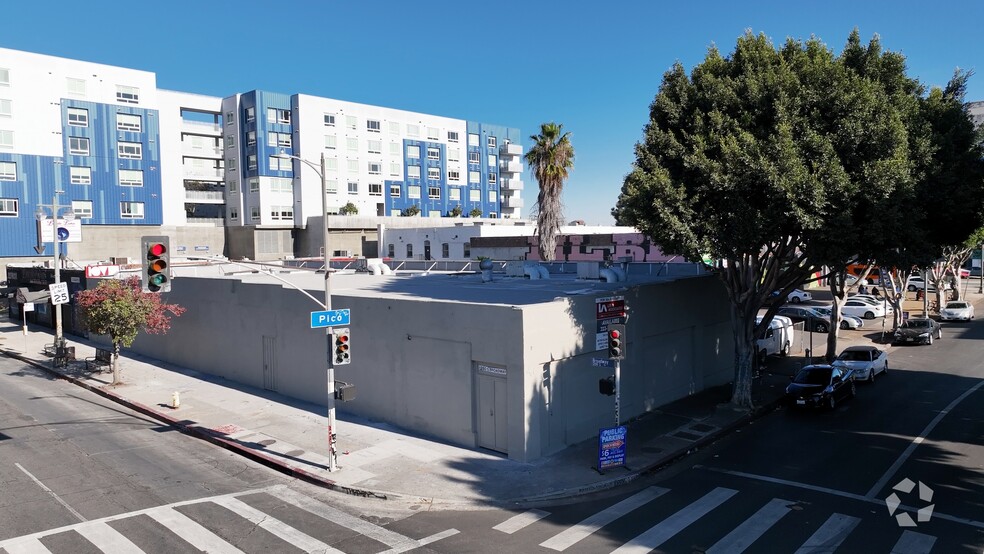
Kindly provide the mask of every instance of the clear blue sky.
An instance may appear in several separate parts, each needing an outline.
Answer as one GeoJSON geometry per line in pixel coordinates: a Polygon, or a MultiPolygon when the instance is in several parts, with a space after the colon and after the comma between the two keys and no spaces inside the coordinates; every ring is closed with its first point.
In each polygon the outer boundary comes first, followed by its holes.
{"type": "MultiPolygon", "coordinates": [[[[967,100],[984,100],[984,40],[980,31],[984,16],[984,3],[979,0],[877,2],[830,0],[823,2],[705,0],[700,2],[549,0],[496,0],[489,2],[434,0],[416,3],[392,0],[283,0],[279,2],[247,0],[173,0],[150,2],[40,0],[4,2],[0,46],[155,72],[160,88],[219,96],[256,89],[309,94],[521,128],[524,137],[536,133],[541,122],[558,121],[571,131],[577,162],[564,191],[565,219],[583,219],[589,224],[612,224],[610,210],[614,205],[663,73],[677,60],[689,69],[702,61],[710,44],[729,54],[745,29],[765,34],[778,45],[788,37],[805,39],[814,34],[839,53],[852,29],[858,27],[864,42],[878,33],[884,48],[905,54],[910,74],[930,86],[944,86],[957,67],[979,72],[971,79],[967,100]]],[[[536,198],[537,186],[527,174],[525,215],[536,198]]]]}

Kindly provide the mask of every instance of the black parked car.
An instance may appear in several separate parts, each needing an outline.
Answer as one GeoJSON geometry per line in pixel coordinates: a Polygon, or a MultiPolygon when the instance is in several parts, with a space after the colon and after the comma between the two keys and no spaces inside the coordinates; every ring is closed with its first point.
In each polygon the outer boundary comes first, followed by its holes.
{"type": "Polygon", "coordinates": [[[853,369],[819,364],[802,367],[792,379],[785,392],[785,398],[788,406],[792,408],[835,408],[838,402],[846,398],[853,398],[856,394],[856,388],[853,376],[853,369]]]}
{"type": "Polygon", "coordinates": [[[935,336],[936,339],[942,339],[942,329],[939,323],[933,319],[922,317],[906,319],[895,332],[893,338],[893,344],[932,344],[935,336]]]}
{"type": "Polygon", "coordinates": [[[795,323],[800,322],[804,322],[804,330],[808,332],[825,333],[829,332],[830,324],[829,319],[820,313],[810,307],[794,306],[784,306],[777,311],[777,315],[782,315],[788,317],[795,323]]]}

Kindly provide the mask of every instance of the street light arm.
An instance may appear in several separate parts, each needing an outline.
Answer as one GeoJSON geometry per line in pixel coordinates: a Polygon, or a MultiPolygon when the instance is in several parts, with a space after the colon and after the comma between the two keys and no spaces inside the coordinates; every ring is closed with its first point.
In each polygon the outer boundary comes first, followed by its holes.
{"type": "MultiPolygon", "coordinates": [[[[306,291],[298,287],[289,281],[278,276],[272,273],[266,273],[271,277],[288,285],[308,297],[323,309],[327,310],[328,309],[325,304],[318,300],[306,291]]],[[[252,269],[254,268],[246,264],[229,260],[217,260],[209,258],[195,257],[187,257],[184,259],[195,261],[205,261],[212,265],[212,262],[219,264],[227,263],[244,267],[248,269],[252,269]]]]}
{"type": "Polygon", "coordinates": [[[284,153],[280,153],[273,156],[284,159],[291,159],[296,160],[310,167],[316,171],[316,173],[324,179],[323,175],[320,168],[315,164],[298,156],[293,155],[284,153]]]}

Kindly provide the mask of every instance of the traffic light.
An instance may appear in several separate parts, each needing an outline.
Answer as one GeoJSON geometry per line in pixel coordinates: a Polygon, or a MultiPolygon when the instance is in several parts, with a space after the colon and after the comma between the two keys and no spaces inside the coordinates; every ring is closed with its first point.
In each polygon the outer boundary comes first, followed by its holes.
{"type": "Polygon", "coordinates": [[[625,355],[625,325],[611,324],[608,327],[608,349],[609,359],[624,359],[625,355]]]}
{"type": "Polygon", "coordinates": [[[613,374],[612,376],[606,377],[599,380],[599,392],[604,395],[611,396],[615,394],[615,378],[613,374]]]}
{"type": "Polygon", "coordinates": [[[350,355],[350,335],[349,328],[333,328],[334,342],[334,365],[341,365],[348,364],[351,362],[350,355]]]}
{"type": "Polygon", "coordinates": [[[143,236],[142,241],[143,258],[142,263],[142,288],[143,292],[157,293],[170,291],[170,261],[169,240],[168,236],[143,236]]]}

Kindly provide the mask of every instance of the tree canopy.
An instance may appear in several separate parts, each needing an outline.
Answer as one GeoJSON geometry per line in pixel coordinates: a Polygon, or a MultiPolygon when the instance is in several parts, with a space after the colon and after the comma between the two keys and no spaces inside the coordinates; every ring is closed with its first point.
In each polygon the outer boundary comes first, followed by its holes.
{"type": "Polygon", "coordinates": [[[534,210],[537,215],[537,232],[539,236],[538,250],[541,260],[553,261],[555,256],[556,239],[563,221],[563,210],[561,200],[564,183],[574,163],[575,155],[569,132],[563,132],[563,125],[551,122],[542,124],[540,134],[529,136],[533,143],[525,158],[532,174],[539,184],[538,198],[534,210]]]}

